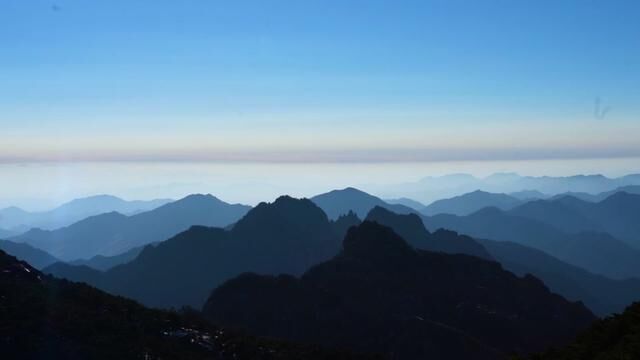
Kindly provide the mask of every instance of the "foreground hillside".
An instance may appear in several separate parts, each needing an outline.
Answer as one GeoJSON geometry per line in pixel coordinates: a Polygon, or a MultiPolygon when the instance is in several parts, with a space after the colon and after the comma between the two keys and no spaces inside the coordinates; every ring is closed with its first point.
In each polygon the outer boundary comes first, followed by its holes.
{"type": "Polygon", "coordinates": [[[395,359],[433,358],[438,359],[501,359],[512,353],[528,353],[571,340],[577,332],[587,327],[596,317],[581,304],[569,302],[548,290],[543,283],[530,275],[520,278],[502,269],[498,263],[466,255],[455,255],[415,250],[390,229],[366,220],[362,225],[350,229],[344,241],[342,253],[331,260],[311,268],[300,278],[289,276],[263,276],[246,274],[227,282],[215,290],[204,307],[205,316],[213,322],[246,329],[253,333],[357,350],[381,352],[395,359]]]}
{"type": "Polygon", "coordinates": [[[209,325],[199,319],[197,314],[187,315],[147,309],[132,301],[109,295],[88,286],[55,279],[0,251],[0,350],[2,359],[235,359],[344,359],[359,358],[354,354],[323,350],[314,346],[305,346],[251,337],[209,325]]]}
{"type": "Polygon", "coordinates": [[[585,360],[605,360],[640,359],[640,303],[634,303],[626,309],[623,313],[598,321],[587,331],[583,333],[572,343],[564,348],[551,350],[539,355],[533,356],[531,360],[572,360],[576,359],[585,360]]]}

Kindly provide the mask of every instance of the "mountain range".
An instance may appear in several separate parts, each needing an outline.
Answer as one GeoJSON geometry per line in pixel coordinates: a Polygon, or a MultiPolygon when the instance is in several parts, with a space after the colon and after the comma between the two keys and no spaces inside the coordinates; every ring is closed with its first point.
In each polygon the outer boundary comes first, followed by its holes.
{"type": "Polygon", "coordinates": [[[495,207],[504,210],[509,210],[523,203],[523,201],[509,195],[500,193],[491,193],[478,190],[448,199],[438,200],[419,210],[424,215],[450,214],[463,216],[468,215],[481,209],[488,207],[495,207]]]}
{"type": "Polygon", "coordinates": [[[169,199],[158,199],[146,201],[137,200],[133,201],[127,201],[117,197],[109,195],[97,195],[84,198],[76,199],[61,205],[51,210],[39,212],[31,212],[15,207],[0,209],[0,227],[7,229],[14,232],[28,230],[32,228],[38,228],[51,230],[67,226],[88,217],[110,212],[118,212],[122,214],[129,215],[151,210],[173,201],[169,199]]]}
{"type": "Polygon", "coordinates": [[[154,246],[148,246],[131,262],[112,268],[105,272],[97,271],[85,266],[76,266],[60,263],[48,267],[44,271],[60,277],[86,282],[111,293],[125,296],[155,307],[180,307],[186,305],[198,308],[203,304],[211,290],[219,284],[243,272],[250,271],[267,274],[301,274],[314,264],[329,259],[339,251],[341,242],[333,223],[329,221],[325,213],[307,198],[301,200],[284,196],[271,203],[261,203],[251,210],[230,229],[196,226],[154,246]]]}
{"type": "Polygon", "coordinates": [[[522,176],[515,173],[497,173],[480,179],[468,174],[453,174],[435,177],[426,177],[416,182],[391,185],[370,186],[366,189],[387,198],[399,198],[406,197],[427,204],[440,199],[457,196],[477,190],[495,193],[515,193],[523,191],[542,193],[551,196],[568,192],[581,192],[595,194],[610,191],[622,187],[632,185],[640,185],[640,174],[633,174],[615,178],[611,178],[601,175],[580,175],[563,177],[543,176],[522,176]]]}
{"type": "Polygon", "coordinates": [[[467,216],[443,215],[430,216],[422,216],[423,224],[430,229],[450,229],[475,238],[488,239],[502,241],[510,241],[533,248],[541,250],[565,262],[582,268],[594,273],[617,279],[623,279],[633,277],[640,277],[640,252],[626,243],[619,240],[606,233],[590,231],[572,234],[565,233],[553,226],[537,220],[519,216],[493,208],[486,208],[467,216]]]}
{"type": "Polygon", "coordinates": [[[571,303],[549,291],[541,281],[530,275],[520,278],[502,269],[498,263],[466,255],[457,255],[415,250],[389,228],[366,220],[357,227],[352,227],[345,238],[342,251],[332,259],[313,267],[298,278],[286,275],[272,276],[245,274],[229,281],[214,290],[203,309],[203,313],[210,321],[232,327],[244,328],[255,334],[304,342],[313,342],[332,347],[343,347],[358,351],[376,351],[394,359],[438,358],[457,359],[501,359],[512,353],[529,353],[571,340],[577,332],[587,327],[596,318],[581,303],[571,303]]]}
{"type": "Polygon", "coordinates": [[[563,262],[539,250],[507,241],[498,241],[470,238],[442,228],[431,234],[415,214],[400,215],[381,208],[375,208],[368,214],[367,219],[389,227],[415,248],[454,254],[466,254],[500,262],[504,268],[520,276],[531,274],[541,279],[553,291],[572,301],[583,301],[591,310],[600,315],[606,315],[623,310],[627,305],[640,297],[640,279],[613,280],[603,276],[591,273],[581,268],[563,262]]]}
{"type": "Polygon", "coordinates": [[[163,205],[153,210],[129,216],[114,212],[97,215],[82,220],[69,226],[54,230],[33,229],[10,240],[17,242],[24,242],[46,251],[56,257],[65,261],[91,258],[97,255],[110,256],[117,255],[136,247],[165,240],[193,225],[216,226],[222,227],[232,224],[246,214],[250,207],[245,205],[225,203],[211,195],[202,195],[198,194],[188,196],[180,200],[163,205]]]}

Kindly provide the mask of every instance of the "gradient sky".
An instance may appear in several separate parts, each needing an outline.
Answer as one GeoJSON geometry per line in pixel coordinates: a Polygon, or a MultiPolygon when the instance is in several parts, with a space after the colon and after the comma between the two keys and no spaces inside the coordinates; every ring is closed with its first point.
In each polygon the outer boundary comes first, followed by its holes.
{"type": "Polygon", "coordinates": [[[446,160],[497,160],[639,156],[640,148],[640,2],[636,1],[373,1],[236,1],[196,0],[168,1],[3,0],[0,4],[0,162],[15,163],[50,161],[142,161],[387,162],[446,160]],[[610,107],[604,116],[596,113],[596,99],[601,98],[601,112],[610,107]]]}
{"type": "Polygon", "coordinates": [[[427,1],[199,0],[165,1],[161,0],[0,0],[0,204],[33,204],[24,199],[63,199],[107,191],[131,198],[177,196],[196,191],[212,192],[225,198],[255,203],[284,192],[306,195],[336,187],[372,182],[403,182],[448,170],[460,172],[518,171],[531,174],[569,174],[586,171],[617,175],[640,170],[640,6],[640,1],[580,0],[427,1]]]}

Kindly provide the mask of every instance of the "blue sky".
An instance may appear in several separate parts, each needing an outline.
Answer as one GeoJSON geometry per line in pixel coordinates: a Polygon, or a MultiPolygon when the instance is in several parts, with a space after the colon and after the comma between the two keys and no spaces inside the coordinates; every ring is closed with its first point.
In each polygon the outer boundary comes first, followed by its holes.
{"type": "Polygon", "coordinates": [[[0,163],[102,161],[317,162],[378,162],[627,157],[640,156],[640,3],[636,1],[372,1],[226,1],[204,0],[162,1],[6,0],[0,1],[0,130],[0,163]],[[601,98],[601,109],[611,107],[604,117],[594,115],[596,98],[601,98]]]}

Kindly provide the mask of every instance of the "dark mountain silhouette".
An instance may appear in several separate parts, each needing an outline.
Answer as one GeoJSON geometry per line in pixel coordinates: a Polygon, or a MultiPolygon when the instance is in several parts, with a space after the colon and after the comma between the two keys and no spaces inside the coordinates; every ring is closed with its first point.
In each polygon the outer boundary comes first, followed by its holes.
{"type": "Polygon", "coordinates": [[[88,217],[110,212],[117,212],[128,215],[151,210],[173,201],[169,199],[158,199],[147,201],[136,200],[134,201],[127,201],[111,195],[97,195],[84,198],[76,199],[61,205],[52,210],[39,212],[28,212],[16,207],[13,207],[0,210],[0,226],[11,229],[24,227],[29,228],[39,228],[51,230],[67,226],[88,217]]]}
{"type": "Polygon", "coordinates": [[[262,276],[246,274],[227,282],[213,291],[204,308],[204,315],[214,322],[247,329],[258,334],[295,340],[316,342],[325,345],[380,352],[394,359],[439,358],[456,359],[500,359],[513,352],[528,353],[570,340],[577,332],[590,324],[595,318],[582,304],[569,302],[551,292],[538,280],[530,275],[520,278],[504,270],[496,263],[465,255],[455,255],[415,250],[389,228],[367,221],[356,227],[351,228],[345,238],[342,253],[331,260],[313,267],[299,279],[289,276],[262,276]]]}
{"type": "Polygon", "coordinates": [[[84,265],[96,270],[105,271],[114,267],[118,265],[124,264],[134,260],[139,254],[143,250],[144,246],[133,248],[121,254],[112,256],[108,256],[96,255],[90,259],[84,260],[75,260],[68,263],[71,265],[84,265]]]}
{"type": "Polygon", "coordinates": [[[595,231],[606,232],[619,239],[624,241],[640,250],[640,195],[623,192],[616,192],[599,202],[589,202],[570,196],[566,196],[549,201],[538,201],[525,204],[510,211],[513,215],[534,219],[554,226],[559,229],[568,232],[595,231]]]}
{"type": "Polygon", "coordinates": [[[589,232],[574,234],[568,234],[548,224],[532,219],[512,215],[495,208],[486,208],[468,216],[438,215],[429,217],[423,215],[422,219],[426,227],[432,229],[451,229],[472,237],[502,241],[511,241],[530,247],[541,250],[565,262],[582,268],[594,273],[617,279],[640,277],[640,253],[625,243],[605,233],[589,232]]]}
{"type": "Polygon", "coordinates": [[[324,350],[316,346],[297,345],[269,339],[256,338],[207,324],[196,312],[180,313],[146,309],[133,301],[109,295],[86,285],[55,279],[0,251],[0,347],[3,359],[213,359],[227,360],[280,359],[345,359],[358,358],[357,354],[324,350]]]}
{"type": "Polygon", "coordinates": [[[430,233],[424,226],[420,217],[414,214],[400,215],[380,207],[375,207],[369,213],[366,219],[391,228],[406,241],[412,246],[418,249],[455,254],[465,254],[475,256],[486,259],[492,259],[491,255],[478,243],[473,239],[467,236],[461,235],[451,231],[440,229],[434,233],[430,233]]]}
{"type": "Polygon", "coordinates": [[[500,193],[490,193],[477,190],[472,192],[462,195],[447,199],[438,200],[423,208],[420,212],[426,215],[446,214],[461,215],[467,215],[486,207],[495,207],[504,210],[508,210],[522,203],[522,201],[514,197],[500,193]]]}
{"type": "Polygon", "coordinates": [[[640,359],[640,303],[633,303],[624,312],[598,321],[591,326],[588,330],[580,334],[575,341],[563,348],[554,348],[530,358],[537,360],[570,360],[579,359],[583,360],[626,359],[640,359]]]}
{"type": "Polygon", "coordinates": [[[20,243],[4,240],[0,240],[0,250],[1,250],[23,261],[25,261],[31,264],[36,268],[41,269],[59,261],[59,260],[46,252],[35,248],[27,244],[20,243]]]}
{"type": "Polygon", "coordinates": [[[196,226],[154,246],[148,246],[131,262],[113,268],[103,273],[95,271],[87,272],[87,268],[77,268],[62,265],[45,269],[55,275],[74,280],[85,281],[109,292],[129,297],[155,307],[179,307],[186,305],[201,307],[213,287],[241,273],[249,271],[267,274],[278,274],[283,273],[299,275],[316,263],[326,260],[338,253],[341,242],[324,212],[308,199],[299,200],[284,196],[271,203],[261,203],[250,211],[229,230],[196,226]]]}
{"type": "Polygon", "coordinates": [[[217,226],[225,226],[236,221],[244,215],[251,208],[244,205],[226,203],[210,195],[192,195],[150,211],[130,216],[126,216],[115,212],[90,217],[67,227],[51,231],[35,229],[12,239],[19,242],[25,242],[44,250],[61,259],[67,261],[90,258],[97,255],[110,256],[117,255],[133,248],[156,242],[162,241],[194,225],[217,226]]]}
{"type": "Polygon", "coordinates": [[[640,279],[613,280],[603,276],[591,273],[583,269],[566,263],[538,250],[508,241],[476,240],[506,269],[520,276],[531,274],[542,280],[552,291],[561,295],[571,301],[582,301],[593,311],[597,314],[603,316],[622,311],[627,305],[640,298],[640,279]]]}
{"type": "Polygon", "coordinates": [[[378,206],[386,208],[401,214],[412,213],[417,212],[413,209],[404,205],[394,204],[388,204],[379,198],[354,188],[349,187],[341,190],[335,190],[312,197],[311,200],[323,210],[330,219],[336,219],[341,215],[346,214],[350,211],[354,211],[359,218],[364,218],[373,207],[378,206]]]}
{"type": "Polygon", "coordinates": [[[339,216],[336,220],[332,220],[331,223],[335,233],[339,238],[344,238],[347,232],[350,227],[359,225],[362,221],[353,211],[349,211],[347,214],[339,216]]]}

